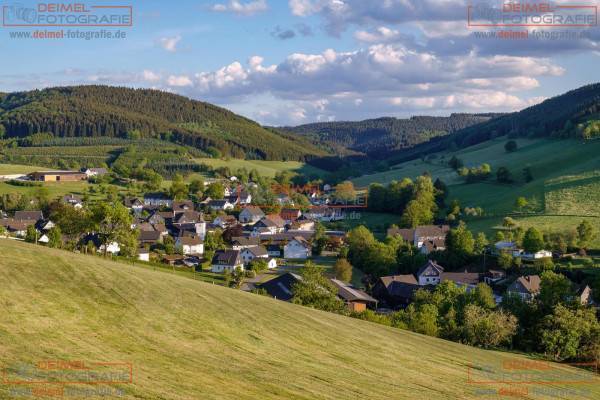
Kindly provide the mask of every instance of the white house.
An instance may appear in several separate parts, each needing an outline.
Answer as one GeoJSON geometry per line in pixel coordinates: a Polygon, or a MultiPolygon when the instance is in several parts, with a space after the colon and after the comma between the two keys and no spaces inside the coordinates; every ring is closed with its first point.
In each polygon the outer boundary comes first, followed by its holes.
{"type": "MultiPolygon", "coordinates": [[[[120,251],[120,245],[116,242],[113,241],[106,246],[106,252],[112,255],[117,255],[120,251]]],[[[100,245],[97,251],[100,253],[104,253],[104,251],[105,245],[100,245]]]]}
{"type": "Polygon", "coordinates": [[[149,262],[150,260],[150,252],[147,250],[143,248],[142,248],[138,250],[138,260],[141,261],[149,262]]]}
{"type": "Polygon", "coordinates": [[[284,247],[284,259],[306,259],[310,257],[312,253],[310,244],[307,240],[300,236],[296,236],[287,243],[284,247]]]}
{"type": "Polygon", "coordinates": [[[526,260],[536,260],[546,258],[551,258],[552,256],[552,252],[545,250],[541,250],[535,253],[520,252],[519,256],[523,259],[526,260]]]}
{"type": "Polygon", "coordinates": [[[240,251],[240,255],[244,264],[247,265],[252,261],[257,258],[268,259],[269,257],[267,250],[264,246],[258,246],[254,247],[246,248],[240,251]]]}
{"type": "Polygon", "coordinates": [[[417,274],[417,279],[420,286],[431,285],[438,285],[441,281],[442,274],[445,269],[434,261],[430,260],[418,270],[417,274]]]}
{"type": "Polygon", "coordinates": [[[170,208],[173,206],[173,199],[170,199],[166,194],[162,193],[147,193],[144,197],[144,205],[149,206],[165,207],[170,208]]]}
{"type": "Polygon", "coordinates": [[[270,258],[267,263],[268,269],[273,269],[277,268],[277,260],[274,258],[270,258]]]}
{"type": "Polygon", "coordinates": [[[181,247],[184,255],[196,254],[200,255],[204,253],[204,245],[202,239],[198,236],[184,236],[176,238],[176,246],[181,247]]]}
{"type": "Polygon", "coordinates": [[[213,210],[216,211],[223,211],[230,210],[234,209],[235,205],[228,200],[226,199],[224,200],[212,200],[208,203],[208,207],[213,210]]]}
{"type": "Polygon", "coordinates": [[[237,269],[243,269],[243,264],[242,260],[240,256],[240,251],[236,250],[217,250],[212,260],[211,272],[216,273],[222,273],[226,271],[232,272],[237,269]]]}
{"type": "Polygon", "coordinates": [[[263,212],[260,207],[254,206],[246,206],[240,213],[238,219],[240,223],[245,224],[251,223],[255,223],[265,216],[263,212]]]}

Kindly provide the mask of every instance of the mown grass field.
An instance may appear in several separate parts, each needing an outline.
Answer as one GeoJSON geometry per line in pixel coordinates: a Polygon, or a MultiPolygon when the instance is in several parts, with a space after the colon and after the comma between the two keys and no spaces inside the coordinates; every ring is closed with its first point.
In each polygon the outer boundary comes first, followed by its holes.
{"type": "Polygon", "coordinates": [[[227,167],[234,171],[241,168],[245,168],[249,171],[255,169],[262,175],[270,177],[274,177],[278,172],[287,171],[301,173],[309,176],[313,175],[320,176],[324,175],[324,171],[301,162],[291,161],[272,161],[254,160],[232,159],[198,158],[197,162],[211,166],[213,168],[227,167]]]}
{"type": "MultiPolygon", "coordinates": [[[[76,182],[44,182],[42,186],[47,188],[51,199],[71,193],[75,194],[82,195],[89,185],[86,181],[80,181],[76,182]]],[[[33,194],[40,187],[36,186],[20,186],[12,185],[6,182],[0,182],[0,195],[11,193],[22,193],[33,194]]]]}
{"type": "MultiPolygon", "coordinates": [[[[494,226],[499,224],[503,216],[515,211],[515,200],[521,196],[536,204],[536,210],[540,215],[517,218],[523,226],[530,226],[534,224],[540,228],[553,230],[570,229],[578,224],[585,218],[595,222],[600,229],[600,145],[600,141],[556,140],[542,139],[538,140],[518,139],[518,151],[508,154],[504,149],[507,138],[500,138],[451,153],[439,153],[426,160],[417,160],[401,164],[386,172],[361,177],[354,180],[355,184],[363,186],[373,182],[387,182],[407,177],[414,178],[427,171],[435,179],[439,177],[449,185],[449,200],[458,199],[463,207],[482,207],[488,218],[470,223],[478,230],[488,231],[494,226]],[[445,164],[455,154],[468,168],[486,163],[492,165],[493,173],[488,181],[466,185],[455,172],[445,164]],[[501,184],[496,181],[495,172],[501,166],[507,167],[513,174],[514,184],[501,184]],[[532,172],[534,180],[528,183],[524,181],[522,170],[528,166],[532,172]]],[[[596,244],[600,249],[600,237],[596,244]]]]}
{"type": "MultiPolygon", "coordinates": [[[[2,367],[10,380],[30,377],[21,367],[35,364],[50,360],[84,361],[88,366],[93,362],[127,362],[133,365],[133,383],[116,384],[125,399],[405,399],[481,399],[478,389],[497,390],[506,384],[468,384],[467,366],[475,366],[471,378],[479,381],[481,371],[506,360],[526,360],[523,356],[479,349],[281,302],[261,296],[196,281],[172,274],[41,247],[9,240],[0,240],[0,350],[2,367]]],[[[581,395],[553,391],[570,388],[556,383],[538,386],[552,394],[535,394],[531,385],[528,398],[599,398],[600,391],[596,376],[564,366],[556,366],[561,374],[574,373],[591,383],[580,384],[581,395]]],[[[0,383],[0,398],[10,398],[14,386],[0,383]]],[[[68,390],[85,385],[67,384],[68,390]]],[[[84,387],[105,388],[105,384],[84,387]]],[[[29,385],[17,385],[21,390],[29,385]]]]}
{"type": "Polygon", "coordinates": [[[7,164],[0,163],[0,175],[26,174],[32,172],[45,169],[42,167],[33,166],[27,165],[7,164]]]}

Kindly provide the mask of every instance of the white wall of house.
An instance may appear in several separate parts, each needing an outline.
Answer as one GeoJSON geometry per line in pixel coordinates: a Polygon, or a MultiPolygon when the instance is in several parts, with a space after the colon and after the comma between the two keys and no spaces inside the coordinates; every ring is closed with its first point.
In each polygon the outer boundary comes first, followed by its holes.
{"type": "Polygon", "coordinates": [[[284,258],[289,259],[305,259],[311,256],[311,249],[306,247],[297,241],[293,240],[284,246],[284,258]]]}
{"type": "Polygon", "coordinates": [[[147,252],[143,252],[145,253],[138,253],[138,260],[141,261],[149,262],[150,260],[150,254],[147,252]]]}
{"type": "Polygon", "coordinates": [[[195,254],[203,254],[204,252],[204,244],[200,243],[202,244],[192,245],[183,245],[182,247],[182,251],[184,255],[195,254]]]}
{"type": "Polygon", "coordinates": [[[213,264],[211,267],[211,272],[216,273],[223,273],[227,270],[231,272],[232,272],[236,269],[243,269],[243,267],[240,263],[240,265],[230,266],[232,265],[213,264]]]}

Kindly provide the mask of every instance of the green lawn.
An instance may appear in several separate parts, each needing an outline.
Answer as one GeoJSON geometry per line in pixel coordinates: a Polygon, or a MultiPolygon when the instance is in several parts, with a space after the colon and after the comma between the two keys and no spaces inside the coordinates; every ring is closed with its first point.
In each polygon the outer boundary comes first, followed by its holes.
{"type": "Polygon", "coordinates": [[[47,168],[27,165],[7,164],[0,164],[0,175],[26,174],[31,172],[48,169],[47,168]]]}
{"type": "MultiPolygon", "coordinates": [[[[9,240],[0,240],[0,350],[2,366],[8,380],[31,377],[25,366],[40,374],[37,363],[52,360],[83,361],[88,367],[94,362],[131,363],[133,370],[132,382],[114,385],[123,392],[123,399],[367,399],[481,399],[480,390],[496,390],[508,386],[500,384],[473,384],[472,380],[501,379],[503,375],[490,376],[490,368],[500,371],[505,360],[524,361],[524,356],[480,349],[286,303],[265,297],[192,280],[166,272],[152,270],[9,240]]],[[[583,371],[549,364],[561,374],[574,373],[582,380],[591,382],[575,387],[557,383],[542,385],[516,385],[528,389],[530,399],[557,398],[600,398],[599,378],[583,371]],[[570,388],[586,389],[578,395],[554,391],[570,388]]],[[[12,398],[11,389],[31,386],[0,384],[0,398],[12,398]]],[[[109,388],[104,385],[67,384],[65,388],[109,388]]]]}
{"type": "MultiPolygon", "coordinates": [[[[51,199],[71,193],[81,195],[83,194],[85,190],[90,184],[85,181],[80,181],[76,182],[49,182],[43,183],[44,187],[48,188],[51,199]]],[[[26,193],[33,194],[40,186],[17,186],[4,182],[0,182],[0,195],[10,193],[26,193]]]]}
{"type": "Polygon", "coordinates": [[[272,161],[252,160],[230,159],[198,158],[197,161],[215,168],[224,167],[228,167],[233,171],[240,168],[245,168],[249,171],[255,169],[262,175],[270,177],[274,177],[276,173],[283,171],[290,171],[304,174],[308,176],[313,175],[320,176],[324,175],[324,171],[304,163],[293,161],[272,161]]]}

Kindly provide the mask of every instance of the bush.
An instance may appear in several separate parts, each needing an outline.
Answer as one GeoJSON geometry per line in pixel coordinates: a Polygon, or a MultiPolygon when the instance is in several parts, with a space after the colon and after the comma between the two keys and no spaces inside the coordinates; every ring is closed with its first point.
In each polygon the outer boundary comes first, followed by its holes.
{"type": "Polygon", "coordinates": [[[517,150],[518,146],[516,142],[517,141],[511,140],[507,142],[506,143],[504,147],[505,147],[506,152],[513,152],[517,150]]]}

